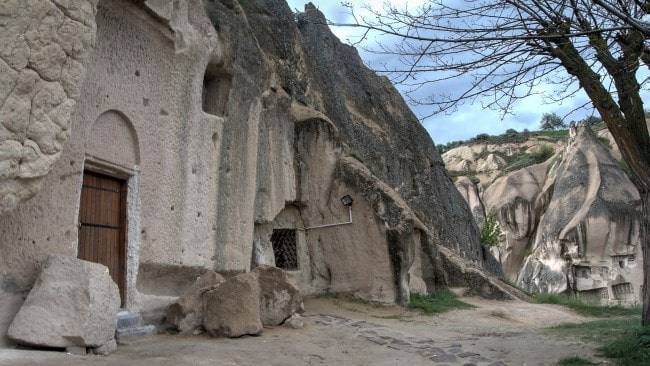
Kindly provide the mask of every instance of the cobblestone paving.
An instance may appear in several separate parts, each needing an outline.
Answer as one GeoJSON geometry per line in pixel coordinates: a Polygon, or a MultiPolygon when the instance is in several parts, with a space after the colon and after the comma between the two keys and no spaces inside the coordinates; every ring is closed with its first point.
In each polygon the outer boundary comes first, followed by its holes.
{"type": "MultiPolygon", "coordinates": [[[[379,324],[329,315],[318,315],[311,317],[315,325],[327,327],[346,327],[355,332],[358,337],[365,339],[369,342],[392,349],[415,354],[429,360],[435,365],[490,366],[508,366],[505,362],[498,360],[493,360],[483,356],[479,353],[464,349],[462,344],[455,343],[442,345],[429,338],[414,337],[379,324]]],[[[505,336],[514,336],[514,334],[505,336]]]]}

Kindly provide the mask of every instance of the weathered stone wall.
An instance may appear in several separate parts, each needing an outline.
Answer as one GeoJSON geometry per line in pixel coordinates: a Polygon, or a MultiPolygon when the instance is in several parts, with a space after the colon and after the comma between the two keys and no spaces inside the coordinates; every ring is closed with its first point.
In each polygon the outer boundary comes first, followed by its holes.
{"type": "Polygon", "coordinates": [[[0,3],[0,216],[12,210],[21,202],[33,197],[39,190],[45,176],[49,173],[60,156],[70,134],[70,118],[80,94],[80,86],[85,74],[84,61],[95,42],[95,16],[97,0],[75,0],[71,1],[37,0],[22,1],[13,0],[0,3]]]}
{"type": "Polygon", "coordinates": [[[348,220],[348,211],[338,200],[347,193],[354,198],[353,224],[319,230],[306,230],[300,234],[300,269],[290,274],[306,293],[343,292],[382,302],[407,301],[410,291],[430,291],[446,283],[438,268],[435,247],[442,244],[476,267],[484,263],[472,214],[447,175],[431,139],[388,80],[368,71],[354,49],[340,43],[323,23],[323,15],[310,5],[296,18],[283,0],[187,0],[99,0],[96,47],[85,65],[89,76],[81,86],[70,129],[70,140],[50,174],[45,176],[42,192],[0,219],[0,281],[3,291],[13,297],[3,296],[0,324],[14,313],[22,295],[30,288],[47,253],[77,256],[79,198],[84,169],[102,172],[128,180],[128,248],[126,306],[132,310],[143,310],[147,319],[159,322],[166,308],[204,268],[228,274],[249,271],[252,265],[270,262],[268,240],[275,225],[311,226],[348,220]]]}
{"type": "MultiPolygon", "coordinates": [[[[0,218],[0,281],[3,292],[0,298],[21,297],[31,286],[45,257],[52,252],[76,257],[77,248],[79,204],[83,170],[90,169],[127,178],[129,188],[128,207],[129,217],[127,306],[136,309],[146,304],[148,288],[136,289],[139,264],[146,270],[148,263],[210,267],[214,266],[217,194],[217,166],[209,161],[219,154],[218,146],[222,119],[203,112],[202,99],[204,73],[210,61],[218,58],[218,40],[200,1],[183,1],[180,8],[158,14],[141,2],[99,1],[96,19],[97,35],[95,50],[86,61],[87,77],[78,90],[80,97],[71,119],[70,140],[50,174],[44,177],[41,191],[36,196],[0,218]]],[[[6,306],[14,311],[0,309],[1,318],[11,318],[17,307],[11,302],[6,306]]]]}

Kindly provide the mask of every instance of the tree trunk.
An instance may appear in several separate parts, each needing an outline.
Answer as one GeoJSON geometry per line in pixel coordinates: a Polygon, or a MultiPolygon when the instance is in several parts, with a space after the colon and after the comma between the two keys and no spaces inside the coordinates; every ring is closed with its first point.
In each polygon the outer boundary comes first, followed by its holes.
{"type": "Polygon", "coordinates": [[[643,306],[642,317],[642,325],[646,326],[650,326],[650,192],[640,192],[642,201],[642,214],[640,230],[640,234],[643,256],[643,276],[642,299],[643,306]]]}

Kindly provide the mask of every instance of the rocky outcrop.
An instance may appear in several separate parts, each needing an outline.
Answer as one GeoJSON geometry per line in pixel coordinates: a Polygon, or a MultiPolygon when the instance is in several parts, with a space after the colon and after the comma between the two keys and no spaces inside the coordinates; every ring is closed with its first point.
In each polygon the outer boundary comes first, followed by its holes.
{"type": "Polygon", "coordinates": [[[560,292],[571,290],[590,297],[620,300],[637,299],[640,284],[634,272],[639,272],[640,246],[639,234],[640,198],[638,192],[606,147],[599,143],[594,133],[586,125],[577,128],[577,134],[570,142],[557,172],[552,195],[537,230],[531,254],[527,259],[519,276],[518,283],[530,290],[545,292],[560,292]]]}
{"type": "Polygon", "coordinates": [[[455,180],[455,185],[458,190],[463,198],[468,204],[474,218],[476,222],[481,227],[485,219],[485,209],[481,200],[478,188],[471,179],[465,176],[462,176],[455,180]]]}
{"type": "MultiPolygon", "coordinates": [[[[126,181],[126,258],[119,264],[127,309],[140,311],[146,322],[162,322],[168,307],[207,269],[226,274],[247,273],[258,264],[277,264],[272,239],[275,230],[289,230],[293,262],[285,268],[303,294],[342,293],[385,303],[408,302],[410,292],[432,292],[446,284],[436,247],[448,247],[474,268],[491,268],[489,254],[481,251],[478,229],[467,206],[449,178],[431,138],[388,79],[368,70],[354,48],[340,42],[327,27],[324,16],[311,4],[295,15],[284,0],[100,0],[97,7],[97,43],[87,62],[88,74],[73,116],[74,133],[53,172],[46,176],[43,193],[0,218],[0,290],[17,294],[33,286],[37,264],[49,253],[78,254],[78,218],[85,171],[98,171],[126,181]],[[352,213],[339,201],[344,195],[354,198],[352,213]]],[[[208,329],[217,335],[229,326],[210,311],[208,329]]],[[[182,323],[195,306],[179,304],[173,323],[182,323]]],[[[503,164],[495,154],[481,165],[487,170],[503,164]]],[[[258,324],[253,324],[222,333],[256,332],[258,324]]],[[[201,297],[213,296],[225,283],[201,297]]],[[[12,309],[14,303],[0,306],[12,309]]]]}
{"type": "MultiPolygon", "coordinates": [[[[476,211],[484,208],[484,215],[495,215],[501,232],[500,244],[489,248],[501,264],[507,278],[527,290],[534,292],[574,292],[588,299],[606,302],[637,302],[640,286],[641,263],[638,219],[640,203],[638,194],[613,153],[615,145],[605,143],[606,129],[595,134],[588,126],[580,125],[571,129],[568,140],[559,140],[552,149],[557,153],[542,163],[530,165],[508,173],[501,173],[496,179],[479,182],[476,190],[481,192],[479,201],[470,193],[474,192],[472,182],[465,177],[458,178],[455,183],[461,193],[476,211]]],[[[534,155],[543,146],[523,144],[518,150],[534,155]]],[[[460,152],[450,154],[451,157],[470,150],[458,148],[460,152]]]]}
{"type": "Polygon", "coordinates": [[[53,255],[47,259],[36,282],[12,323],[8,332],[9,338],[20,344],[31,346],[66,348],[79,347],[84,348],[97,348],[99,353],[105,353],[114,348],[117,314],[120,304],[120,297],[117,286],[111,278],[106,267],[100,264],[83,261],[72,257],[53,255]]]}
{"type": "Polygon", "coordinates": [[[166,322],[182,334],[189,334],[202,325],[203,317],[203,295],[207,292],[215,289],[226,280],[223,277],[214,271],[207,271],[197,279],[191,287],[173,304],[167,309],[166,318],[166,322]]]}
{"type": "Polygon", "coordinates": [[[32,197],[39,191],[43,178],[49,173],[60,156],[70,134],[70,120],[79,96],[79,89],[85,73],[84,61],[95,42],[95,17],[97,0],[75,0],[67,1],[45,0],[3,1],[0,5],[0,215],[14,209],[19,203],[32,197]]]}
{"type": "Polygon", "coordinates": [[[260,316],[260,289],[256,273],[249,272],[229,279],[214,290],[206,292],[203,296],[204,312],[203,325],[206,331],[212,336],[239,337],[245,335],[257,335],[262,333],[263,327],[260,316]]]}
{"type": "Polygon", "coordinates": [[[269,266],[259,266],[252,271],[257,274],[260,290],[260,315],[263,326],[278,326],[298,312],[303,312],[303,306],[302,297],[298,289],[290,280],[286,272],[278,268],[269,266]]]}
{"type": "Polygon", "coordinates": [[[534,238],[538,223],[547,202],[547,193],[552,187],[546,185],[547,180],[552,182],[552,178],[548,179],[550,167],[553,161],[548,161],[543,163],[529,166],[497,179],[484,191],[483,201],[489,213],[496,216],[502,233],[502,237],[500,245],[491,248],[492,252],[502,265],[504,272],[510,281],[516,281],[529,247],[532,238],[534,238]]]}

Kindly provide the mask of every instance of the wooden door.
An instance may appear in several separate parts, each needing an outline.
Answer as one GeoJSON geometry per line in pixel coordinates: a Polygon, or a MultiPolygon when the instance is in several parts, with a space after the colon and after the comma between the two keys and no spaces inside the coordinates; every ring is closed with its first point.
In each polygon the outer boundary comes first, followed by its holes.
{"type": "Polygon", "coordinates": [[[80,206],[80,221],[78,255],[80,259],[102,264],[108,267],[111,276],[119,288],[123,306],[125,297],[126,249],[126,186],[125,181],[103,175],[90,172],[84,172],[80,206]]]}

